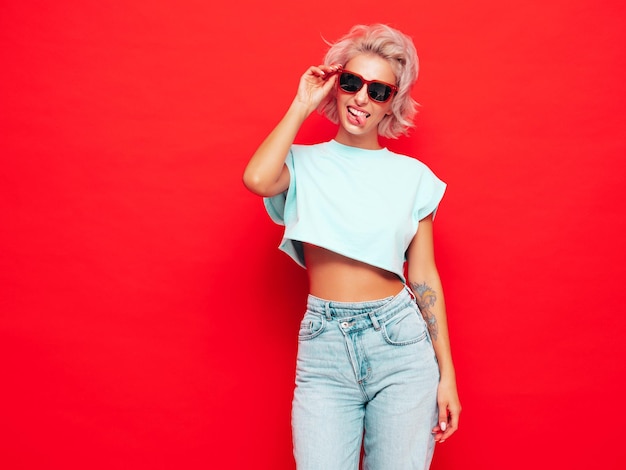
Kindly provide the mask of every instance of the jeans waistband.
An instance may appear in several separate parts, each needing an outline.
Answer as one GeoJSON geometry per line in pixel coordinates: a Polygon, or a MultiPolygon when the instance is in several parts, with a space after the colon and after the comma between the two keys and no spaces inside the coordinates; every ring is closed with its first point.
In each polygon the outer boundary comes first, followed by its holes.
{"type": "Polygon", "coordinates": [[[401,310],[414,301],[414,296],[407,286],[405,286],[397,295],[375,300],[359,302],[341,302],[328,300],[309,295],[307,301],[307,309],[308,311],[324,315],[329,319],[334,318],[347,318],[362,315],[374,316],[381,320],[388,316],[392,315],[401,310]]]}

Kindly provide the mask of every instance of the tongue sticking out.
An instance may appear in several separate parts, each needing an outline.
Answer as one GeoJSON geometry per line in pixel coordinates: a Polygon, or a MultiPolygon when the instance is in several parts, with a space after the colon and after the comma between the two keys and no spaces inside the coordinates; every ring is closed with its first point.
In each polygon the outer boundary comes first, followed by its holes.
{"type": "Polygon", "coordinates": [[[369,114],[362,112],[350,107],[348,110],[350,114],[354,119],[360,126],[364,125],[369,114]]]}

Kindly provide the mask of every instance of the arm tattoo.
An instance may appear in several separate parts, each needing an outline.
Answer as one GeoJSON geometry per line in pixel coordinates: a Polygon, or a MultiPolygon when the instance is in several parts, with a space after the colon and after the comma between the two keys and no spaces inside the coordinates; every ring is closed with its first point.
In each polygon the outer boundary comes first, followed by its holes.
{"type": "Polygon", "coordinates": [[[435,304],[437,299],[437,295],[434,289],[424,283],[419,284],[411,282],[410,285],[416,297],[416,302],[423,317],[426,322],[429,332],[433,340],[436,340],[438,335],[438,325],[437,320],[431,309],[435,304]]]}

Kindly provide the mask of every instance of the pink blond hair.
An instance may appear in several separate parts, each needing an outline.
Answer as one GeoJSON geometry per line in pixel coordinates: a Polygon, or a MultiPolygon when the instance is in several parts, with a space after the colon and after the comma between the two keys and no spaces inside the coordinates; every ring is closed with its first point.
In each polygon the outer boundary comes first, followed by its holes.
{"type": "MultiPolygon", "coordinates": [[[[371,54],[376,55],[388,61],[396,77],[397,93],[392,100],[392,114],[384,118],[380,123],[378,129],[379,135],[389,138],[396,138],[402,134],[407,134],[410,128],[414,126],[412,119],[417,111],[417,104],[410,94],[418,75],[419,61],[414,44],[410,37],[391,27],[383,24],[356,25],[343,37],[331,45],[324,59],[325,65],[338,64],[344,65],[357,55],[364,54],[371,54]]],[[[336,90],[333,90],[319,106],[318,110],[334,123],[338,123],[338,114],[336,102],[336,90]]]]}

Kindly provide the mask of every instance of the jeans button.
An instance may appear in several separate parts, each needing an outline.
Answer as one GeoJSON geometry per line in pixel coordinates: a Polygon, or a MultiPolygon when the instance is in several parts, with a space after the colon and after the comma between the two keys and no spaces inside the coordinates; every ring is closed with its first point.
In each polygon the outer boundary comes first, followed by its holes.
{"type": "Polygon", "coordinates": [[[345,321],[341,323],[341,327],[344,328],[350,327],[349,326],[349,322],[348,322],[345,321]]]}

